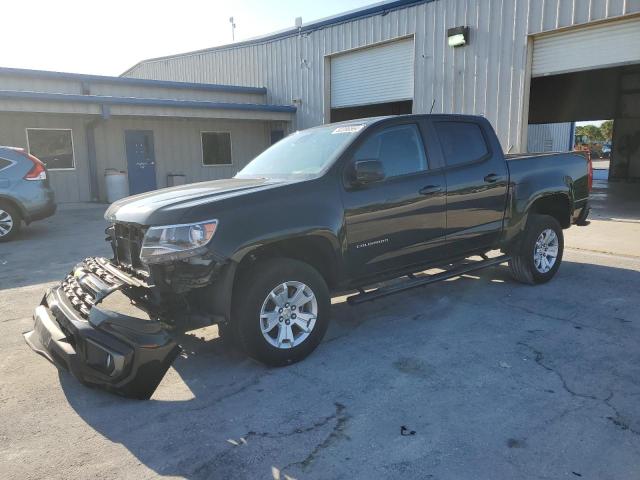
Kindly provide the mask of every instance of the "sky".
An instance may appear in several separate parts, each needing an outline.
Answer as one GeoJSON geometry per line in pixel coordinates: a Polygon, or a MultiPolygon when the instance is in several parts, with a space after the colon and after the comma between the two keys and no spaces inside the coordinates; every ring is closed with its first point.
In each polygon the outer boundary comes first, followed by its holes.
{"type": "Polygon", "coordinates": [[[235,37],[237,41],[292,27],[296,17],[302,17],[304,23],[376,3],[376,0],[184,0],[111,0],[107,1],[51,0],[4,0],[2,4],[2,45],[0,49],[0,66],[117,76],[143,59],[200,49],[231,43],[231,27],[229,17],[233,16],[236,24],[235,37]]]}
{"type": "Polygon", "coordinates": [[[576,126],[580,126],[593,125],[600,127],[605,120],[598,120],[594,121],[586,121],[576,122],[576,126]]]}

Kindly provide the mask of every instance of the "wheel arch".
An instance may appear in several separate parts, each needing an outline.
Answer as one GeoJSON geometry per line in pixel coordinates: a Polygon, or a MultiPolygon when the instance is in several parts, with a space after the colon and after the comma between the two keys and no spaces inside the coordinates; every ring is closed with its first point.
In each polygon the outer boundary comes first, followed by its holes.
{"type": "Polygon", "coordinates": [[[563,229],[569,228],[571,224],[571,201],[567,193],[558,192],[544,195],[537,197],[531,204],[527,210],[527,217],[532,214],[548,215],[554,217],[563,229]]]}
{"type": "Polygon", "coordinates": [[[28,215],[26,210],[20,202],[13,198],[2,194],[0,194],[0,204],[5,203],[16,209],[20,215],[22,220],[28,221],[28,215]]]}
{"type": "Polygon", "coordinates": [[[256,245],[246,250],[237,261],[236,280],[253,265],[262,260],[279,257],[295,259],[308,264],[318,271],[330,289],[339,281],[341,271],[337,249],[337,243],[320,234],[311,234],[282,239],[256,245]]]}
{"type": "Polygon", "coordinates": [[[563,229],[569,228],[571,224],[572,207],[572,203],[568,192],[556,191],[541,193],[526,201],[514,201],[511,207],[513,215],[509,222],[505,227],[505,234],[502,241],[501,249],[505,252],[510,253],[519,249],[525,231],[530,218],[532,214],[548,215],[556,219],[563,229]]]}

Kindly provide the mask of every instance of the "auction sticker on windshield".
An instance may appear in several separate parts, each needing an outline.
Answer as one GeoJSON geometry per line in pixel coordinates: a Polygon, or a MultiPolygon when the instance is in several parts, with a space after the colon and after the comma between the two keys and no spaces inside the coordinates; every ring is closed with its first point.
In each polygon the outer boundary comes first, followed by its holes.
{"type": "Polygon", "coordinates": [[[355,133],[361,130],[365,126],[362,124],[358,125],[352,125],[337,127],[334,131],[333,129],[332,134],[354,133],[355,133]]]}

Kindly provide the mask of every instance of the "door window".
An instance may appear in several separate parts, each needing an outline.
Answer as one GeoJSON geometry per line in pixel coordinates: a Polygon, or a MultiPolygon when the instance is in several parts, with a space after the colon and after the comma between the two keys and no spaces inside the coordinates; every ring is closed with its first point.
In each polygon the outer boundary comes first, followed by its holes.
{"type": "Polygon", "coordinates": [[[423,144],[417,127],[414,123],[390,127],[374,134],[363,143],[354,154],[354,160],[378,160],[383,164],[386,177],[393,177],[427,170],[427,163],[423,144]]]}
{"type": "Polygon", "coordinates": [[[435,127],[443,152],[447,166],[454,166],[460,164],[478,161],[487,155],[488,149],[484,136],[478,124],[467,122],[455,122],[435,122],[435,127]]]}

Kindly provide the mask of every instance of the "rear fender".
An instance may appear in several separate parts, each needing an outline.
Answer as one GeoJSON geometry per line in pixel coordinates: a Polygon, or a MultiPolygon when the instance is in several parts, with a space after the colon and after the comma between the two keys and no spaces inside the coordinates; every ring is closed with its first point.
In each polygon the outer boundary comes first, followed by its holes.
{"type": "MultiPolygon", "coordinates": [[[[557,186],[543,189],[534,193],[530,193],[531,186],[526,184],[520,184],[512,186],[514,193],[510,195],[510,205],[507,206],[510,212],[510,216],[505,224],[501,245],[501,249],[506,252],[510,252],[518,249],[530,215],[532,212],[537,213],[536,203],[555,196],[564,198],[568,206],[567,219],[571,219],[574,206],[571,200],[571,186],[567,185],[560,187],[557,186]]],[[[543,211],[538,213],[551,214],[550,212],[543,211]]]]}

